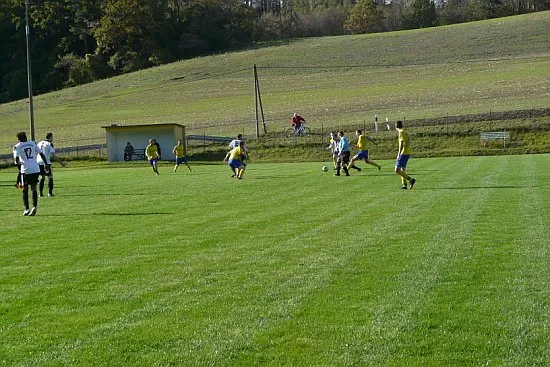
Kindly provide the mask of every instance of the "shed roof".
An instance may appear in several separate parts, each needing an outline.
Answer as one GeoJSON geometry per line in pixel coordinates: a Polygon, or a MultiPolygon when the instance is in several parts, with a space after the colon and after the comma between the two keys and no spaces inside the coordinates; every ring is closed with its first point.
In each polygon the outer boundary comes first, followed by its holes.
{"type": "Polygon", "coordinates": [[[101,126],[107,130],[123,130],[128,129],[143,128],[148,127],[146,128],[177,127],[185,127],[185,126],[178,123],[162,123],[158,124],[145,124],[129,125],[125,125],[113,124],[105,126],[101,126]]]}

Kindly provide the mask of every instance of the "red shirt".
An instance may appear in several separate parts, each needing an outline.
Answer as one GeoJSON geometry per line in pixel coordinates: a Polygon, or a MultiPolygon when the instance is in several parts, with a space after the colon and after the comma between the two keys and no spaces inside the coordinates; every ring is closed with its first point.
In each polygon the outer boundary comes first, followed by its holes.
{"type": "Polygon", "coordinates": [[[294,116],[293,115],[291,122],[292,120],[292,126],[297,126],[301,124],[303,122],[305,122],[305,120],[302,116],[298,115],[294,116]]]}

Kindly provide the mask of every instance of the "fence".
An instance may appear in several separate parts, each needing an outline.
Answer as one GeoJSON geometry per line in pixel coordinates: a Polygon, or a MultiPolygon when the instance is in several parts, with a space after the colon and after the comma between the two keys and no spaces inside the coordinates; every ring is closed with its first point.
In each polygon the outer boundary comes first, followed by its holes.
{"type": "MultiPolygon", "coordinates": [[[[436,118],[422,118],[408,119],[404,116],[398,118],[404,121],[409,134],[419,137],[426,135],[448,134],[456,136],[475,135],[479,137],[480,132],[510,130],[510,120],[519,120],[512,125],[512,130],[527,132],[548,131],[550,108],[540,108],[538,109],[520,110],[462,115],[447,115],[436,118]]],[[[188,152],[191,154],[203,152],[209,149],[224,146],[235,136],[240,133],[248,140],[255,136],[255,122],[248,120],[204,124],[201,128],[194,128],[197,133],[187,135],[188,152]]],[[[355,114],[354,120],[348,117],[337,123],[321,114],[305,117],[312,122],[306,124],[311,130],[311,139],[320,142],[327,142],[329,131],[335,131],[344,130],[348,136],[356,129],[361,129],[370,135],[381,138],[388,137],[393,137],[393,126],[396,118],[392,118],[388,123],[391,134],[386,125],[385,116],[381,115],[376,132],[374,121],[374,113],[369,113],[369,118],[362,119],[355,114]]],[[[98,136],[83,139],[63,140],[55,140],[56,151],[62,155],[66,154],[78,157],[91,157],[106,158],[106,147],[104,143],[105,136],[98,136]]],[[[286,116],[279,118],[266,118],[266,124],[269,138],[279,138],[286,141],[297,138],[285,138],[285,132],[290,126],[290,119],[286,116]]],[[[11,164],[13,160],[11,152],[11,146],[6,146],[2,150],[7,153],[0,155],[0,162],[11,164]]],[[[193,128],[189,127],[187,132],[191,132],[193,128]]]]}
{"type": "MultiPolygon", "coordinates": [[[[56,147],[56,154],[64,155],[68,155],[79,158],[81,157],[86,158],[107,158],[107,153],[106,144],[91,144],[83,145],[79,144],[82,140],[77,140],[75,146],[61,147],[56,147]]],[[[8,154],[0,154],[0,163],[9,165],[13,163],[13,153],[8,154]]],[[[11,152],[11,147],[9,149],[11,152]]],[[[71,141],[64,141],[67,142],[71,141]]]]}

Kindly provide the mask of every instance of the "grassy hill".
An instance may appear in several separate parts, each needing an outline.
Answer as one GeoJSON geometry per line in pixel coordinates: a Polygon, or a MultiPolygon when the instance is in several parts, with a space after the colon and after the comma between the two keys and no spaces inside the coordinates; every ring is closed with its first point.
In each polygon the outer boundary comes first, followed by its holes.
{"type": "MultiPolygon", "coordinates": [[[[545,108],[550,106],[550,11],[533,14],[436,28],[379,34],[302,39],[259,45],[248,50],[183,61],[40,96],[35,99],[36,137],[41,137],[48,131],[56,132],[58,147],[104,142],[102,126],[114,123],[124,124],[176,122],[186,125],[189,133],[224,134],[233,135],[237,132],[254,135],[254,102],[252,65],[257,63],[268,133],[281,133],[287,125],[291,112],[298,111],[306,117],[311,128],[327,130],[347,126],[362,126],[377,113],[381,119],[419,119],[520,109],[545,108]]],[[[7,154],[17,131],[28,128],[28,114],[26,100],[0,105],[0,149],[7,154]]]]}

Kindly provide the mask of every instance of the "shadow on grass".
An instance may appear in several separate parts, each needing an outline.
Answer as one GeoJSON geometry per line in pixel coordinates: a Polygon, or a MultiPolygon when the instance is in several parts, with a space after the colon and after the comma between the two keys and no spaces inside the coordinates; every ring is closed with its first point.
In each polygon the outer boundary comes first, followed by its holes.
{"type": "Polygon", "coordinates": [[[539,186],[517,185],[497,185],[495,186],[475,186],[453,187],[436,187],[428,188],[415,186],[413,190],[468,190],[491,189],[527,189],[536,188],[539,186]]]}
{"type": "Polygon", "coordinates": [[[141,212],[137,213],[133,212],[120,212],[116,213],[112,212],[101,212],[97,213],[81,213],[59,214],[55,214],[43,213],[45,214],[40,213],[39,215],[45,217],[71,217],[80,216],[84,217],[97,216],[150,216],[169,215],[173,215],[177,213],[173,212],[141,212]]]}
{"type": "Polygon", "coordinates": [[[61,196],[66,197],[81,197],[100,196],[147,196],[151,194],[147,193],[86,193],[78,194],[80,193],[77,193],[73,194],[64,194],[61,196]]]}

